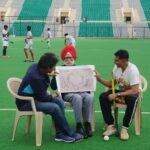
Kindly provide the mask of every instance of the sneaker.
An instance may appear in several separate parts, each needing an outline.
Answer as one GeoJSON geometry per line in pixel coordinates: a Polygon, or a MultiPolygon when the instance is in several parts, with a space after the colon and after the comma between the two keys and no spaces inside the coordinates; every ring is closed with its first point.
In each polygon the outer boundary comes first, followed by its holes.
{"type": "Polygon", "coordinates": [[[85,122],[84,127],[85,125],[85,131],[88,137],[92,137],[93,135],[91,127],[91,124],[89,122],[85,122]]]}
{"type": "Polygon", "coordinates": [[[6,55],[3,55],[2,58],[8,58],[10,56],[6,55]]]}
{"type": "Polygon", "coordinates": [[[24,60],[24,62],[31,62],[29,61],[31,60],[28,59],[24,60]]]}
{"type": "Polygon", "coordinates": [[[109,136],[114,135],[117,131],[114,125],[108,125],[108,126],[105,132],[103,132],[103,136],[109,136]]]}
{"type": "Polygon", "coordinates": [[[84,138],[84,136],[83,135],[78,133],[75,133],[70,136],[75,139],[75,142],[78,142],[83,140],[84,138]]]}
{"type": "Polygon", "coordinates": [[[129,135],[127,129],[126,128],[122,128],[120,136],[121,140],[128,140],[129,139],[129,135]]]}
{"type": "Polygon", "coordinates": [[[81,123],[77,123],[76,128],[76,133],[78,133],[82,135],[83,135],[84,139],[87,139],[88,137],[81,123]]]}
{"type": "Polygon", "coordinates": [[[75,138],[68,136],[67,136],[62,133],[58,133],[60,134],[56,134],[55,141],[62,142],[71,143],[75,141],[75,138]]]}

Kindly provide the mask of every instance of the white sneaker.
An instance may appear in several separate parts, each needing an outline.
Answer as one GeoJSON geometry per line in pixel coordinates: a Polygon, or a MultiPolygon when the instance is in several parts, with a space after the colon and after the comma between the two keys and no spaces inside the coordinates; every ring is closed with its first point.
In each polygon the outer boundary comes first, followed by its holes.
{"type": "Polygon", "coordinates": [[[129,135],[127,129],[126,128],[122,128],[120,135],[121,140],[128,140],[129,139],[129,135]]]}
{"type": "Polygon", "coordinates": [[[108,125],[108,126],[105,132],[103,132],[103,136],[109,136],[114,135],[117,131],[114,125],[108,125]]]}

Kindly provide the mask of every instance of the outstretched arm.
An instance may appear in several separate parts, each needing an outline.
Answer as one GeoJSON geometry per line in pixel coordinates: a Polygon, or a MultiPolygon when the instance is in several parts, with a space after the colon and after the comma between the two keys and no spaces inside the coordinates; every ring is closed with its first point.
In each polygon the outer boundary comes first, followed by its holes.
{"type": "Polygon", "coordinates": [[[99,82],[105,86],[111,88],[111,82],[113,81],[109,80],[106,80],[101,77],[97,71],[95,71],[95,76],[98,82],[99,82]]]}

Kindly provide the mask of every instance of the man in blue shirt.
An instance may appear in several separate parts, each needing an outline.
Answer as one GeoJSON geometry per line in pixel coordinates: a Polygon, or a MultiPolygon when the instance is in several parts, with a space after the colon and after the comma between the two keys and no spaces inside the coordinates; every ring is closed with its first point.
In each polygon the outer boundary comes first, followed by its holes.
{"type": "MultiPolygon", "coordinates": [[[[18,94],[22,96],[30,96],[34,97],[35,103],[35,104],[37,111],[42,111],[43,113],[51,115],[54,121],[55,126],[56,130],[56,134],[55,141],[72,142],[81,140],[83,137],[82,135],[74,133],[69,126],[67,121],[65,117],[63,100],[59,97],[58,98],[58,94],[50,95],[46,92],[48,88],[51,84],[49,77],[49,76],[53,76],[56,74],[55,71],[55,65],[57,64],[58,60],[58,59],[55,54],[51,53],[45,53],[40,59],[38,63],[39,64],[35,64],[31,65],[23,79],[19,89],[18,94]]],[[[18,99],[16,99],[16,104],[19,110],[22,111],[28,111],[32,110],[30,102],[22,101],[18,99]]]]}

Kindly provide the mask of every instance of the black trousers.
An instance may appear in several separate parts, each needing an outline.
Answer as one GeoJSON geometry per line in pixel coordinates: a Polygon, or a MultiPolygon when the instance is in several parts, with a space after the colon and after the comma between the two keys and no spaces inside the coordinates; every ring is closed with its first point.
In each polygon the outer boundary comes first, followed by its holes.
{"type": "MultiPolygon", "coordinates": [[[[102,112],[102,113],[105,123],[109,125],[114,124],[114,120],[111,109],[112,101],[111,103],[108,99],[108,95],[112,93],[112,91],[110,90],[101,94],[100,95],[99,99],[100,105],[102,112]]],[[[126,96],[125,98],[125,102],[127,106],[126,109],[125,114],[123,120],[123,126],[126,128],[128,128],[130,125],[133,119],[137,104],[138,100],[138,97],[136,96],[126,96]]],[[[120,91],[116,90],[115,93],[116,91],[116,93],[120,91]]]]}

